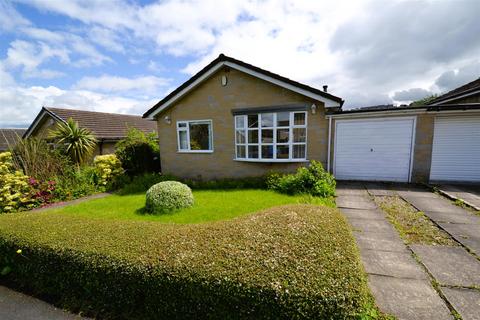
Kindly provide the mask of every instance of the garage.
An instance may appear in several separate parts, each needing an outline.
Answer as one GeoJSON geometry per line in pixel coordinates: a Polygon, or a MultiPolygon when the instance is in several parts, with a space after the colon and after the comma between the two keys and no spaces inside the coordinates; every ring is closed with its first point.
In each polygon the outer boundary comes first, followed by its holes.
{"type": "Polygon", "coordinates": [[[337,179],[342,180],[394,181],[399,182],[409,182],[411,174],[412,151],[415,126],[415,117],[390,117],[386,118],[340,120],[335,121],[335,130],[334,153],[333,170],[337,179]]]}
{"type": "Polygon", "coordinates": [[[480,182],[480,116],[475,116],[461,116],[439,117],[435,118],[433,143],[432,150],[432,159],[430,177],[430,181],[459,181],[480,182]]]}

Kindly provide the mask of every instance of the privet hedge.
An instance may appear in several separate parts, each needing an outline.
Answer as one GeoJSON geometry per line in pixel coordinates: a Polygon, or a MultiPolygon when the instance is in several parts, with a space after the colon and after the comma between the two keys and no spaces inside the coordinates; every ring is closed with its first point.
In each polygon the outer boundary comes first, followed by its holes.
{"type": "Polygon", "coordinates": [[[39,213],[7,214],[0,218],[0,267],[6,275],[0,277],[0,281],[45,298],[65,308],[99,318],[136,319],[307,319],[355,318],[371,302],[358,254],[349,226],[336,209],[307,205],[292,205],[272,208],[260,213],[227,221],[187,225],[162,224],[154,222],[89,219],[59,214],[39,213]]]}

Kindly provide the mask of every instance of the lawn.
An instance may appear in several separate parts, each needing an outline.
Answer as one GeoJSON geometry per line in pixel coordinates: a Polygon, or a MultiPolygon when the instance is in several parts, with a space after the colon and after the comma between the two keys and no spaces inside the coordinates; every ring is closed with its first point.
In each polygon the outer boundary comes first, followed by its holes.
{"type": "Polygon", "coordinates": [[[154,215],[144,213],[145,194],[123,195],[112,195],[105,198],[93,200],[61,208],[47,210],[46,212],[54,214],[73,215],[81,217],[111,219],[156,221],[167,223],[198,223],[211,221],[226,220],[275,206],[289,204],[313,204],[333,206],[333,202],[328,199],[304,196],[289,196],[272,191],[252,189],[248,190],[193,190],[195,201],[194,207],[168,214],[154,215]]]}

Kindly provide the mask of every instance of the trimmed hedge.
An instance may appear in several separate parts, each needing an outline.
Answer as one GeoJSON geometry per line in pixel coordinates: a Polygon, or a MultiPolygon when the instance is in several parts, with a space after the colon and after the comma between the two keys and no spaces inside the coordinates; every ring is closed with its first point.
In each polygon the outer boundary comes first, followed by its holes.
{"type": "Polygon", "coordinates": [[[0,281],[48,299],[61,307],[100,318],[130,319],[325,319],[355,318],[373,304],[350,227],[337,209],[310,205],[291,205],[268,209],[260,213],[227,221],[200,224],[178,225],[152,222],[88,219],[60,214],[38,213],[6,214],[0,218],[0,269],[9,267],[0,281]]]}
{"type": "Polygon", "coordinates": [[[186,185],[176,181],[165,181],[156,184],[149,188],[146,194],[146,210],[150,213],[166,213],[193,206],[194,202],[194,198],[191,189],[186,185]]]}

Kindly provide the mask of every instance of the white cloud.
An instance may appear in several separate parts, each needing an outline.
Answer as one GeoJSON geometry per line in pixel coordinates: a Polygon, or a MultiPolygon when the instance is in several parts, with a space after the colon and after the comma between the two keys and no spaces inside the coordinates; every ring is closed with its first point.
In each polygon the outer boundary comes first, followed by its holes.
{"type": "Polygon", "coordinates": [[[30,21],[21,16],[9,2],[5,0],[0,0],[0,32],[10,31],[14,31],[16,28],[30,25],[30,21]]]}
{"type": "Polygon", "coordinates": [[[154,94],[158,95],[160,93],[159,89],[168,85],[169,81],[168,79],[161,78],[153,76],[140,76],[129,78],[107,75],[103,75],[99,77],[85,77],[81,79],[75,84],[74,88],[79,89],[95,90],[101,92],[121,92],[125,93],[130,92],[138,92],[154,94]]]}
{"type": "Polygon", "coordinates": [[[91,41],[95,43],[100,45],[107,50],[121,53],[125,53],[125,49],[122,43],[127,42],[125,39],[121,39],[119,35],[113,31],[109,29],[95,26],[88,31],[88,36],[91,41]]]}

